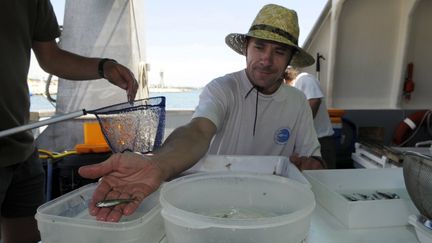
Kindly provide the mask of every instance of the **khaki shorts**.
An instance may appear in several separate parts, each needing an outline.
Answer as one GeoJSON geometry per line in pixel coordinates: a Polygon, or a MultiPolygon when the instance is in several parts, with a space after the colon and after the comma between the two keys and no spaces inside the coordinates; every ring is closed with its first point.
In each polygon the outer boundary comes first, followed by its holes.
{"type": "Polygon", "coordinates": [[[7,218],[35,216],[37,208],[45,202],[45,172],[42,163],[39,159],[37,149],[26,161],[6,167],[0,167],[0,200],[1,216],[7,218]]]}

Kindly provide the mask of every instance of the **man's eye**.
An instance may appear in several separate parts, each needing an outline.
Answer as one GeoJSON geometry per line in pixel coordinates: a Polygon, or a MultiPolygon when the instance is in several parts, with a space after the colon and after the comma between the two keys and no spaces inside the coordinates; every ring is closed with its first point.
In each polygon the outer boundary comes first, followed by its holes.
{"type": "Polygon", "coordinates": [[[275,51],[277,54],[280,54],[284,55],[288,53],[288,50],[284,48],[276,48],[275,51]]]}
{"type": "Polygon", "coordinates": [[[263,46],[261,45],[255,45],[255,48],[258,49],[263,49],[263,46]]]}

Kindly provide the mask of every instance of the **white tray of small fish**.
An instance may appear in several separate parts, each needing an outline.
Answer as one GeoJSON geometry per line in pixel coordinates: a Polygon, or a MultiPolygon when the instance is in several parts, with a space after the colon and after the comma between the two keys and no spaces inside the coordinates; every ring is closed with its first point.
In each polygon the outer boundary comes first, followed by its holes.
{"type": "Polygon", "coordinates": [[[403,176],[403,172],[401,168],[389,168],[387,169],[352,169],[303,171],[305,176],[311,184],[317,201],[344,225],[348,228],[365,228],[408,225],[408,216],[418,213],[406,190],[403,176]]]}

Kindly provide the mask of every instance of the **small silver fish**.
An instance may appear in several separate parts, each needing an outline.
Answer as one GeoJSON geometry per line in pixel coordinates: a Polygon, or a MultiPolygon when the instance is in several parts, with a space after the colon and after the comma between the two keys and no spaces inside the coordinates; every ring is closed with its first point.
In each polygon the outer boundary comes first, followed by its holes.
{"type": "Polygon", "coordinates": [[[361,198],[361,200],[368,200],[369,198],[369,196],[361,193],[353,193],[354,196],[358,198],[361,198]]]}
{"type": "Polygon", "coordinates": [[[355,197],[351,195],[347,194],[342,194],[344,197],[350,201],[357,201],[359,200],[355,197]]]}
{"type": "Polygon", "coordinates": [[[389,193],[378,191],[375,192],[386,199],[399,199],[400,197],[395,193],[389,193]]]}
{"type": "Polygon", "coordinates": [[[109,199],[100,201],[96,203],[96,207],[101,208],[113,207],[122,204],[126,204],[131,202],[135,200],[134,198],[129,198],[131,199],[109,199]]]}

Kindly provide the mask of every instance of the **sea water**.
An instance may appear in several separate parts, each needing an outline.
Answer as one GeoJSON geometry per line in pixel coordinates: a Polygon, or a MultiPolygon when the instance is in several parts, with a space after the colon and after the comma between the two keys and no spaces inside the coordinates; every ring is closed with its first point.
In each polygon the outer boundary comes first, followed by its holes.
{"type": "Polygon", "coordinates": [[[194,110],[198,104],[199,98],[200,92],[201,94],[202,89],[196,89],[192,90],[183,92],[150,92],[149,97],[162,96],[166,97],[166,108],[167,110],[174,109],[179,109],[194,110]]]}
{"type": "Polygon", "coordinates": [[[45,96],[41,95],[31,95],[30,98],[30,111],[35,111],[33,112],[40,111],[55,111],[55,103],[50,102],[45,96]]]}

